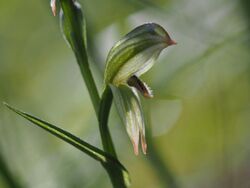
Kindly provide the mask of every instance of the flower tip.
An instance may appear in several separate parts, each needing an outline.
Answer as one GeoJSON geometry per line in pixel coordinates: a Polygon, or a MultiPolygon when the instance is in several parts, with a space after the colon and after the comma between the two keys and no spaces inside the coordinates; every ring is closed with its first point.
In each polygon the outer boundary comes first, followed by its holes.
{"type": "Polygon", "coordinates": [[[177,42],[174,40],[171,39],[167,42],[169,46],[173,45],[177,45],[177,42]]]}
{"type": "Polygon", "coordinates": [[[134,153],[137,157],[139,153],[138,148],[138,144],[137,144],[133,141],[132,140],[133,145],[134,153]]]}
{"type": "Polygon", "coordinates": [[[52,12],[55,17],[56,15],[56,0],[51,0],[50,7],[51,5],[52,12]]]}

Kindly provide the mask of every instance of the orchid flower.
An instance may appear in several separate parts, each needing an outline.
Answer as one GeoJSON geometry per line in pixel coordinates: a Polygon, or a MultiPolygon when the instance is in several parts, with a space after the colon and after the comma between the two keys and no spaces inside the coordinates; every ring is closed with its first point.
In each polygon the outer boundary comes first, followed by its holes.
{"type": "Polygon", "coordinates": [[[153,23],[147,23],[136,28],[123,37],[120,41],[115,44],[110,51],[107,58],[104,76],[104,81],[106,86],[110,86],[114,97],[114,99],[119,115],[126,127],[126,130],[133,145],[134,152],[137,156],[139,152],[138,150],[139,140],[140,140],[143,153],[146,154],[147,146],[145,136],[145,126],[142,109],[138,93],[147,98],[152,98],[153,96],[151,89],[139,77],[150,69],[154,64],[159,55],[163,49],[171,45],[176,44],[176,42],[170,38],[169,34],[160,25],[153,23]]]}

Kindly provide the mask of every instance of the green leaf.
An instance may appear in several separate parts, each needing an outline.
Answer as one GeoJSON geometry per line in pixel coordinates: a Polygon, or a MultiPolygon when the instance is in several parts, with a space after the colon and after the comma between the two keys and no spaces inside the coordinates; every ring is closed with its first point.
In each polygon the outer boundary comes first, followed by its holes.
{"type": "Polygon", "coordinates": [[[12,107],[9,104],[5,103],[3,104],[8,107],[8,108],[21,116],[31,122],[43,129],[49,132],[55,136],[68,143],[93,158],[102,163],[105,168],[117,168],[122,172],[123,178],[127,181],[128,185],[130,181],[128,173],[124,166],[116,159],[110,155],[99,149],[82,140],[74,135],[58,127],[38,118],[33,116],[29,114],[16,109],[12,107]]]}

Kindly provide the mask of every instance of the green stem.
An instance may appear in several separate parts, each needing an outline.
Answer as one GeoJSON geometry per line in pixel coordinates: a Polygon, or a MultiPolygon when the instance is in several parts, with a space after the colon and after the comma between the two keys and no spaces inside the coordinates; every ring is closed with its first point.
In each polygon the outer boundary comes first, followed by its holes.
{"type": "Polygon", "coordinates": [[[66,26],[67,23],[70,28],[66,28],[70,31],[68,38],[66,37],[70,44],[75,54],[80,70],[86,85],[93,105],[95,110],[96,115],[98,116],[100,98],[98,92],[97,88],[92,75],[89,67],[87,50],[86,50],[84,41],[82,33],[83,29],[81,25],[78,24],[81,23],[78,13],[74,4],[72,0],[61,0],[61,6],[63,10],[64,16],[64,21],[66,26]]]}
{"type": "Polygon", "coordinates": [[[113,188],[126,188],[130,185],[130,181],[129,177],[124,177],[124,175],[121,170],[119,170],[114,166],[109,165],[105,165],[103,164],[104,167],[109,175],[109,176],[111,180],[111,182],[113,186],[113,188]]]}
{"type": "Polygon", "coordinates": [[[99,128],[101,136],[103,143],[103,147],[105,151],[109,153],[115,157],[117,157],[115,150],[110,133],[108,126],[108,120],[113,97],[112,92],[109,86],[106,86],[102,95],[101,102],[100,101],[99,119],[98,117],[99,123],[99,128]]]}
{"type": "MultiPolygon", "coordinates": [[[[99,119],[99,127],[103,143],[103,147],[106,152],[110,153],[113,157],[117,158],[117,156],[115,150],[110,133],[108,126],[108,121],[110,110],[112,103],[113,97],[111,89],[109,86],[106,86],[103,93],[100,104],[99,119]]],[[[124,177],[121,170],[115,168],[111,166],[106,166],[106,168],[112,181],[113,187],[126,188],[129,184],[124,177]]]]}
{"type": "Polygon", "coordinates": [[[91,98],[97,116],[99,121],[99,127],[101,135],[102,143],[105,151],[109,152],[115,156],[115,152],[109,131],[107,125],[108,117],[105,116],[105,114],[109,114],[109,110],[112,102],[112,93],[107,88],[103,94],[101,102],[99,96],[89,65],[88,56],[84,41],[82,34],[82,29],[79,25],[81,22],[76,8],[72,0],[61,0],[61,5],[64,13],[64,17],[63,24],[66,26],[64,30],[66,38],[69,42],[74,52],[79,66],[83,77],[91,98]]]}
{"type": "Polygon", "coordinates": [[[88,64],[83,62],[87,62],[87,59],[83,60],[81,59],[83,58],[77,58],[80,69],[84,79],[86,85],[91,99],[93,105],[95,110],[96,115],[98,115],[100,100],[98,92],[92,75],[89,68],[88,64]]]}
{"type": "MultiPolygon", "coordinates": [[[[112,155],[116,158],[116,153],[114,147],[108,127],[108,118],[110,109],[112,102],[112,93],[109,87],[105,88],[103,95],[101,100],[100,100],[97,88],[95,84],[94,80],[89,67],[88,56],[86,48],[86,38],[86,34],[85,29],[82,25],[84,21],[81,10],[76,6],[72,0],[60,0],[61,4],[64,15],[62,19],[62,23],[63,31],[74,52],[79,66],[91,98],[98,120],[99,124],[99,128],[104,151],[112,155]]],[[[103,165],[107,171],[111,180],[113,187],[126,188],[129,183],[127,177],[126,179],[122,171],[122,170],[112,165],[107,165],[103,165]]]]}

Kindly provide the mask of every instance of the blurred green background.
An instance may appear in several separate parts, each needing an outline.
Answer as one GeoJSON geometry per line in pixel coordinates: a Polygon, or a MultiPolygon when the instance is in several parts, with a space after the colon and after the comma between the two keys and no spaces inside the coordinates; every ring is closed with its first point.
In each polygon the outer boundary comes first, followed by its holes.
{"type": "MultiPolygon", "coordinates": [[[[145,113],[152,129],[154,148],[149,148],[148,152],[156,152],[170,170],[180,186],[184,188],[250,188],[250,47],[249,43],[250,3],[246,0],[237,1],[232,0],[102,0],[80,0],[85,13],[89,38],[89,52],[92,57],[92,68],[97,83],[102,91],[102,75],[106,55],[113,44],[133,28],[146,22],[156,22],[162,25],[178,43],[178,45],[164,50],[154,68],[142,78],[154,89],[155,98],[151,100],[143,100],[145,113]]],[[[48,1],[13,0],[0,2],[0,101],[4,101],[62,127],[72,132],[92,144],[101,147],[96,117],[73,54],[63,39],[59,28],[58,17],[52,17],[48,1]]],[[[37,188],[73,188],[83,187],[90,188],[111,186],[108,176],[100,164],[68,145],[19,117],[2,105],[0,109],[0,168],[2,172],[5,166],[16,181],[24,187],[37,188]]],[[[133,154],[132,146],[118,117],[116,111],[112,109],[110,124],[112,134],[119,158],[129,171],[132,179],[132,187],[138,188],[142,187],[151,188],[166,187],[164,180],[165,176],[154,163],[141,154],[137,157],[133,154]]],[[[9,187],[4,173],[0,174],[0,188],[9,187]]]]}

